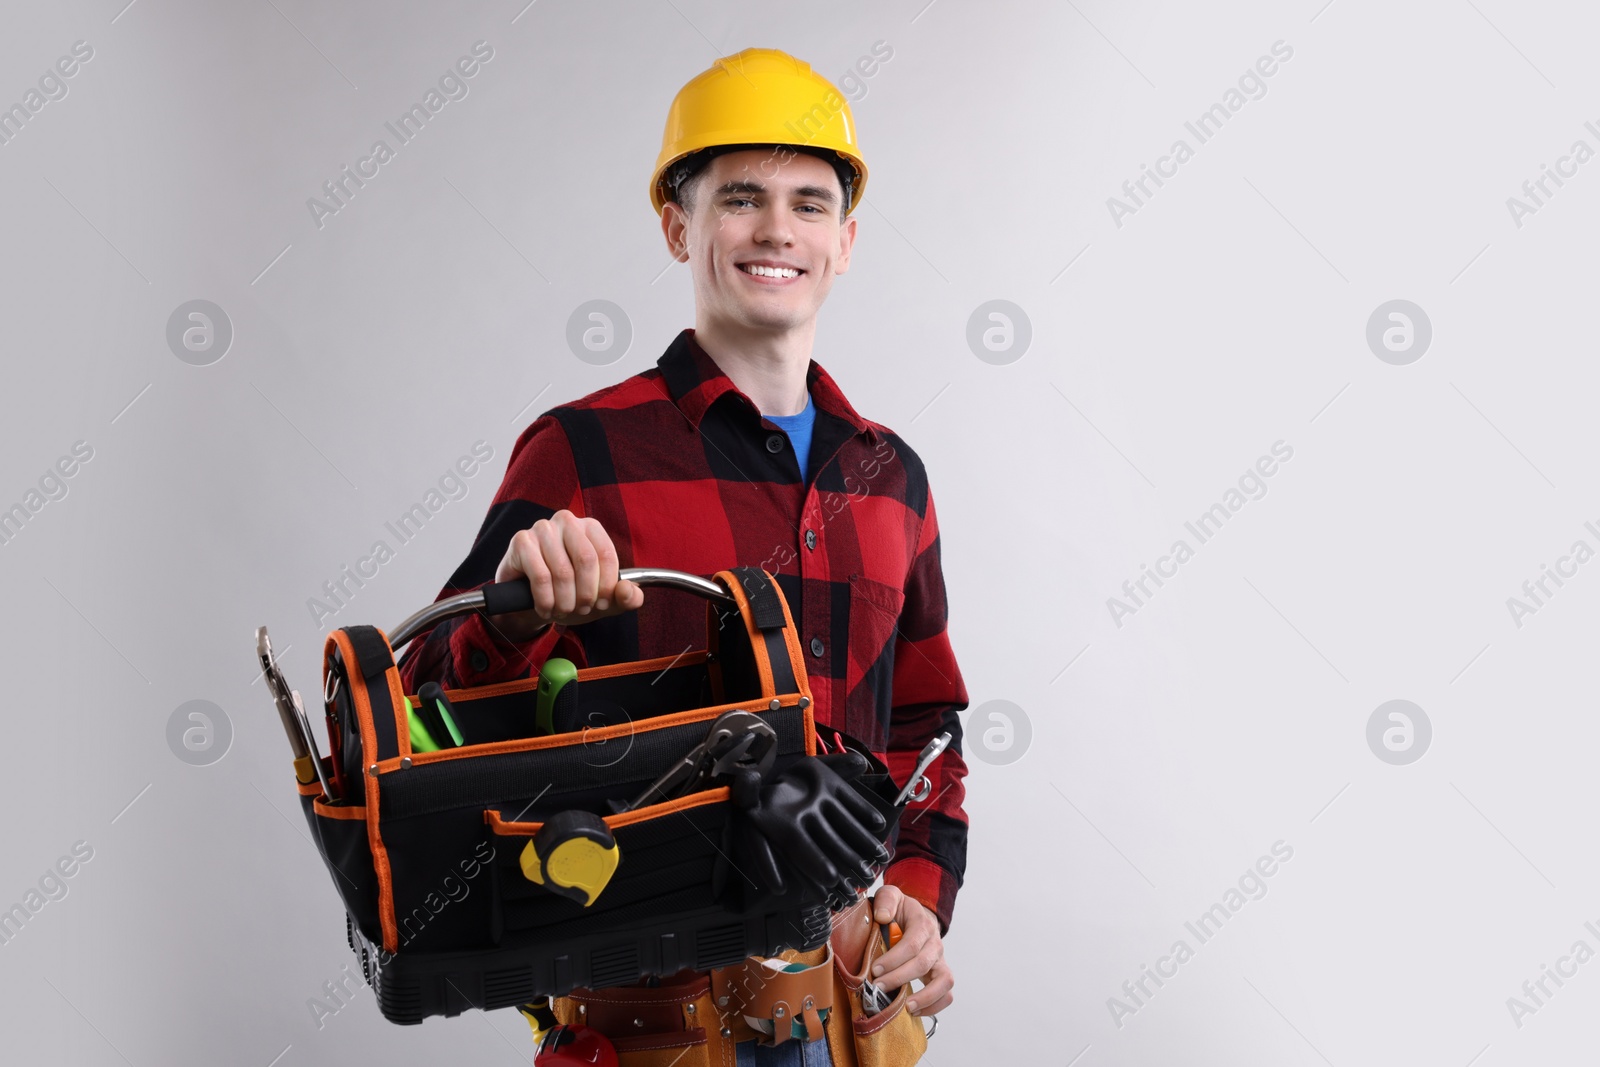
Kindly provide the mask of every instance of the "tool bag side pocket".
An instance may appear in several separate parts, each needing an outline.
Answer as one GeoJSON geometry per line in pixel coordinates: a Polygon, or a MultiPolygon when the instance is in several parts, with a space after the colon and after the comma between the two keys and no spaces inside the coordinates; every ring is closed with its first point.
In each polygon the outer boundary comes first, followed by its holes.
{"type": "Polygon", "coordinates": [[[867,772],[850,783],[857,793],[867,800],[885,820],[885,829],[881,837],[892,852],[898,839],[899,828],[905,805],[896,805],[895,800],[899,790],[886,764],[857,738],[825,724],[817,723],[815,729],[821,747],[832,753],[842,748],[859,753],[867,762],[867,772]]]}
{"type": "MultiPolygon", "coordinates": [[[[497,809],[485,810],[483,818],[495,840],[502,843],[496,865],[494,923],[501,938],[538,931],[559,930],[568,935],[604,931],[610,927],[635,924],[663,911],[691,911],[715,903],[711,893],[713,873],[729,812],[729,786],[719,786],[601,819],[612,832],[620,855],[617,869],[588,907],[531,882],[520,862],[524,851],[543,825],[540,821],[511,821],[497,809]]],[[[684,957],[678,964],[700,968],[723,962],[684,957]]],[[[641,976],[635,973],[611,976],[616,982],[635,981],[641,976]]]]}
{"type": "Polygon", "coordinates": [[[378,915],[378,891],[368,835],[365,806],[330,805],[321,800],[321,786],[314,782],[309,785],[298,785],[301,804],[314,840],[346,909],[364,935],[374,942],[381,941],[381,929],[378,915]]]}

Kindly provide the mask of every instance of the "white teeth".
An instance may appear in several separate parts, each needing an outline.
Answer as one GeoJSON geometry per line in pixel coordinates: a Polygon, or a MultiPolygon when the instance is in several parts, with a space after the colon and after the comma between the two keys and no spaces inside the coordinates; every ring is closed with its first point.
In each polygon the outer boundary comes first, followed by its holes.
{"type": "Polygon", "coordinates": [[[776,268],[764,266],[747,264],[740,267],[745,272],[757,275],[778,278],[791,278],[796,277],[802,272],[789,268],[776,268]]]}

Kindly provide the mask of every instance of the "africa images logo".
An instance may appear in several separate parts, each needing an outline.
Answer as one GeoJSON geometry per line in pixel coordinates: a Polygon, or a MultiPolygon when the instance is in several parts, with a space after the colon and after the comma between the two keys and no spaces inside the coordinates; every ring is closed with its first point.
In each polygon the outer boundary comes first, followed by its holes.
{"type": "Polygon", "coordinates": [[[323,229],[326,217],[338,214],[370,180],[380,174],[380,168],[396,158],[398,148],[407,145],[420,134],[431,118],[443,110],[447,103],[465,99],[470,91],[469,83],[494,56],[494,49],[484,40],[473,43],[470,56],[461,56],[452,68],[439,77],[437,88],[429,86],[421,102],[415,102],[395,120],[384,124],[396,141],[394,148],[382,137],[373,143],[368,154],[356,160],[354,172],[348,164],[342,167],[338,176],[323,183],[324,200],[314,196],[307,199],[306,205],[318,229],[323,229]]]}

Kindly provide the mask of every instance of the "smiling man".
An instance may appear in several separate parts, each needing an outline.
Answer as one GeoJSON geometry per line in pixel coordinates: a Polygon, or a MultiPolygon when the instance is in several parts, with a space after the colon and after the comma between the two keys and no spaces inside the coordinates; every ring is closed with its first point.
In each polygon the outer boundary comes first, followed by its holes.
{"type": "MultiPolygon", "coordinates": [[[[706,575],[737,565],[757,565],[773,573],[796,619],[817,719],[860,740],[906,783],[922,746],[946,730],[953,742],[929,770],[930,800],[907,809],[875,903],[875,918],[901,925],[902,939],[883,955],[876,979],[887,990],[918,980],[911,997],[912,1014],[931,1016],[951,1005],[953,976],[942,949],[967,857],[960,713],[969,700],[949,642],[939,528],[925,467],[898,434],[857,414],[834,379],[812,357],[817,313],[851,260],[866,177],[848,105],[829,83],[783,51],[751,49],[723,59],[684,86],[673,103],[649,191],[670,253],[692,272],[696,325],[679,333],[653,368],[541,415],[520,435],[474,547],[439,596],[526,576],[537,606],[526,614],[452,619],[409,647],[400,664],[407,693],[428,679],[463,688],[532,676],[552,654],[584,665],[677,656],[705,643],[704,601],[665,587],[650,595],[617,575],[626,566],[664,567],[706,575]]],[[[830,1064],[828,1040],[737,1043],[737,1064],[830,1064]]]]}

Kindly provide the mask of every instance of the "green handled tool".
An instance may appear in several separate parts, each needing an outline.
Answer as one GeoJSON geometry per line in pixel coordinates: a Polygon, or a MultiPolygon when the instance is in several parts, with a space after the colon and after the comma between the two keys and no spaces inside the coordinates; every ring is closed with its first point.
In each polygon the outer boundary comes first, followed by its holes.
{"type": "Polygon", "coordinates": [[[419,688],[418,695],[420,706],[413,706],[408,697],[405,701],[412,749],[417,752],[431,752],[460,746],[465,743],[453,715],[453,707],[438,683],[429,681],[419,688]]]}

